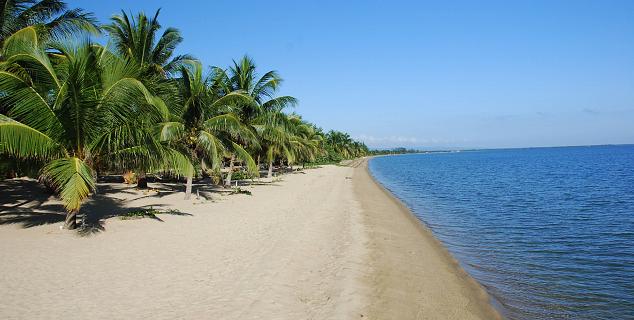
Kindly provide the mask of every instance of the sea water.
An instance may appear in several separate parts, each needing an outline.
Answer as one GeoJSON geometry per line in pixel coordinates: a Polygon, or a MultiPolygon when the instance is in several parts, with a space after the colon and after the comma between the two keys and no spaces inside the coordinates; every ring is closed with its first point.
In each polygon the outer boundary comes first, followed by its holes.
{"type": "Polygon", "coordinates": [[[634,145],[621,146],[602,146],[492,150],[418,154],[378,157],[371,160],[369,166],[374,177],[410,208],[459,261],[464,269],[487,289],[507,319],[634,319],[634,145]]]}

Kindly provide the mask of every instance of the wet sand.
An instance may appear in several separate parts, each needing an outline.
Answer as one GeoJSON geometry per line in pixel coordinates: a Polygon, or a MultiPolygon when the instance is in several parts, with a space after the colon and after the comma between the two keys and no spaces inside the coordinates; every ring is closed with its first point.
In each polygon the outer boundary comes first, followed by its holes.
{"type": "Polygon", "coordinates": [[[368,264],[372,271],[370,277],[366,279],[371,289],[368,310],[373,319],[501,319],[499,313],[490,305],[488,293],[462,269],[446,249],[418,219],[414,217],[410,210],[373,179],[367,168],[367,160],[363,159],[356,164],[354,175],[354,187],[355,195],[361,204],[363,220],[370,240],[368,244],[369,251],[368,264]]]}

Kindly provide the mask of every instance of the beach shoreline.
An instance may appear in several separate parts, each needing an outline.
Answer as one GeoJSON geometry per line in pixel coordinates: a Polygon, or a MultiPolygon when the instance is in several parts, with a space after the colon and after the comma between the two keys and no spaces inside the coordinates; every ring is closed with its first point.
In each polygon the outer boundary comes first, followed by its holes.
{"type": "Polygon", "coordinates": [[[366,224],[373,234],[371,246],[374,250],[371,256],[370,264],[375,266],[375,276],[370,280],[374,293],[371,297],[374,310],[370,312],[380,319],[385,318],[414,319],[502,319],[501,314],[492,306],[490,297],[484,288],[464,270],[438,239],[434,237],[430,229],[414,216],[410,209],[373,177],[368,166],[370,156],[359,160],[355,167],[355,192],[362,206],[366,224]],[[431,298],[439,294],[443,297],[439,299],[431,298]]]}
{"type": "Polygon", "coordinates": [[[151,187],[161,190],[156,194],[147,194],[123,184],[100,184],[100,192],[88,202],[84,210],[107,212],[135,208],[177,209],[180,215],[160,215],[160,219],[122,220],[113,216],[102,219],[103,230],[88,237],[79,237],[76,233],[59,229],[60,223],[37,223],[37,215],[64,215],[59,201],[51,197],[25,203],[19,196],[36,194],[39,190],[19,190],[25,184],[18,180],[4,187],[11,192],[11,203],[1,203],[0,250],[5,258],[0,263],[0,315],[4,318],[129,318],[150,317],[157,319],[209,317],[227,319],[493,319],[500,318],[488,301],[487,293],[463,271],[442,245],[400,202],[371,177],[365,157],[352,162],[347,166],[327,166],[284,175],[272,182],[241,187],[254,195],[205,192],[204,185],[197,185],[201,199],[183,200],[183,193],[164,185],[151,183],[151,187]]]}

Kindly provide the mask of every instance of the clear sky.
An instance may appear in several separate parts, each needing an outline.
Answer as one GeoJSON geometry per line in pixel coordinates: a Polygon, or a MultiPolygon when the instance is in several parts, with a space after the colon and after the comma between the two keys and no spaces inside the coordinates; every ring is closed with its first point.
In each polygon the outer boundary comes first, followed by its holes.
{"type": "Polygon", "coordinates": [[[343,130],[373,147],[512,147],[634,143],[634,1],[599,0],[595,1],[363,1],[106,1],[70,0],[69,4],[94,12],[103,22],[122,9],[134,12],[142,10],[149,14],[161,7],[160,24],[179,28],[185,39],[178,52],[192,54],[208,65],[226,66],[244,54],[251,54],[262,71],[273,69],[278,70],[285,80],[281,93],[296,96],[300,101],[297,112],[325,129],[343,130]]]}

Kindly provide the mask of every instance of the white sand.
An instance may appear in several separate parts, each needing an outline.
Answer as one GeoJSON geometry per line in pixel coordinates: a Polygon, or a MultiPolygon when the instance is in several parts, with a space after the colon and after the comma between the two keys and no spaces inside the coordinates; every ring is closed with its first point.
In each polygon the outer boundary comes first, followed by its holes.
{"type": "MultiPolygon", "coordinates": [[[[157,208],[175,208],[192,216],[159,215],[163,222],[151,219],[121,220],[116,217],[104,220],[104,231],[85,237],[60,229],[61,222],[25,228],[33,219],[9,224],[16,216],[8,213],[18,211],[57,212],[56,201],[39,195],[40,201],[23,202],[33,196],[25,193],[25,200],[15,193],[0,202],[0,255],[0,318],[12,319],[319,319],[489,319],[492,312],[480,288],[461,271],[433,238],[414,221],[405,216],[397,204],[370,180],[362,166],[358,168],[328,166],[301,174],[285,175],[279,183],[242,188],[252,192],[253,196],[211,194],[212,201],[196,200],[184,201],[182,193],[145,194],[120,184],[102,184],[101,189],[120,189],[96,196],[85,209],[109,213],[152,204],[157,208]],[[397,227],[385,221],[400,221],[397,227]],[[377,214],[386,217],[384,222],[377,218],[377,214]]],[[[12,182],[7,189],[24,184],[12,182]]]]}

